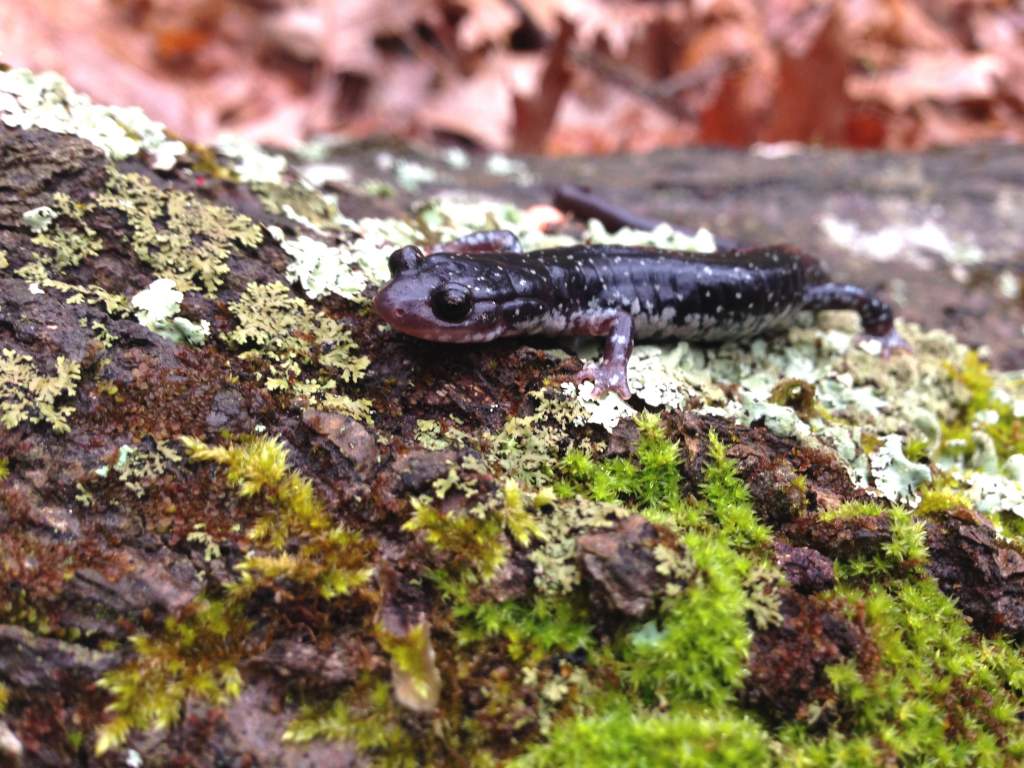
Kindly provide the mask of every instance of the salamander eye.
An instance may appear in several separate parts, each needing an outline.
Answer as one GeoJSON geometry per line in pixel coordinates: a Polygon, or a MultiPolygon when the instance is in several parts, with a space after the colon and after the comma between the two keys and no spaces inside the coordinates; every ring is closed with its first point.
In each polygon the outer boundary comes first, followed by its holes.
{"type": "Polygon", "coordinates": [[[430,299],[431,307],[436,317],[446,322],[455,323],[462,321],[468,316],[472,305],[471,293],[467,287],[456,284],[450,284],[439,287],[432,292],[430,299]]]}
{"type": "Polygon", "coordinates": [[[414,268],[426,258],[423,253],[418,247],[410,245],[396,250],[389,256],[388,264],[392,277],[395,277],[404,271],[414,268]]]}

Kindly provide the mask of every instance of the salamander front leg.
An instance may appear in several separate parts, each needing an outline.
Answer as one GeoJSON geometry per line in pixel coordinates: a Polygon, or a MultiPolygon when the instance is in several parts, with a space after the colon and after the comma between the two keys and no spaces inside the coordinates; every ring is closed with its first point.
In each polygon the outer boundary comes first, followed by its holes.
{"type": "Polygon", "coordinates": [[[614,391],[626,401],[631,397],[626,375],[628,362],[633,346],[633,320],[630,314],[624,313],[603,321],[587,330],[594,336],[606,335],[606,340],[603,359],[598,363],[589,363],[573,377],[576,382],[589,381],[594,382],[594,395],[599,396],[608,391],[614,391]]]}
{"type": "Polygon", "coordinates": [[[483,230],[468,234],[451,241],[439,244],[430,249],[431,253],[437,253],[441,252],[465,254],[480,253],[522,253],[523,249],[517,237],[513,232],[506,230],[483,230]]]}
{"type": "Polygon", "coordinates": [[[888,356],[894,349],[909,349],[909,346],[893,327],[893,314],[890,306],[873,295],[858,286],[833,283],[825,283],[806,287],[804,294],[803,308],[811,310],[836,309],[852,309],[860,315],[864,334],[881,342],[883,356],[888,356]]]}

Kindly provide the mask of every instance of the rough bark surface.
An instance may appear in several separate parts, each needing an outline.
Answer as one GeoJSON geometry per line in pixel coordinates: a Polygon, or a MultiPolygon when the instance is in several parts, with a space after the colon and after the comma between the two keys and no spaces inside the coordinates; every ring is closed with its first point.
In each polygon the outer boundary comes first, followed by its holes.
{"type": "MultiPolygon", "coordinates": [[[[378,756],[400,742],[414,758],[434,764],[464,764],[463,745],[445,729],[457,731],[503,760],[539,735],[538,714],[570,716],[520,679],[513,640],[492,640],[470,661],[460,657],[459,627],[429,576],[453,563],[408,526],[411,499],[448,483],[453,466],[469,467],[437,505],[446,516],[498,493],[505,479],[486,470],[473,446],[425,447],[419,431],[427,420],[440,420],[470,435],[500,431],[510,418],[537,411],[527,393],[579,366],[561,354],[511,341],[458,349],[409,342],[381,329],[376,317],[334,296],[322,299],[323,312],[343,324],[371,363],[351,392],[372,402],[373,423],[295,403],[262,385],[258,364],[223,340],[234,324],[231,308],[252,281],[273,282],[288,260],[268,238],[255,248],[232,248],[217,295],[190,291],[182,312],[211,322],[211,341],[201,349],[169,341],[126,316],[113,320],[94,303],[73,301],[12,274],[38,257],[23,212],[53,202],[55,192],[83,202],[106,187],[110,167],[100,151],[74,137],[2,127],[0,131],[0,247],[11,264],[0,280],[0,347],[43,362],[64,358],[80,367],[70,431],[61,435],[40,419],[0,429],[0,536],[0,679],[11,695],[1,715],[19,747],[6,742],[6,760],[28,766],[121,765],[140,756],[146,765],[343,766],[369,764],[355,731],[301,746],[280,740],[300,704],[367,687],[367,678],[391,682],[400,712],[362,739],[378,756]],[[246,597],[244,619],[209,645],[240,648],[241,696],[220,704],[189,692],[180,717],[168,731],[133,731],[125,746],[95,758],[95,733],[112,698],[96,681],[134,658],[132,635],[158,636],[195,613],[197,597],[228,590],[253,542],[245,533],[266,518],[285,495],[240,494],[221,468],[160,453],[183,434],[216,443],[261,433],[276,436],[329,519],[373,543],[372,572],[335,602],[308,588],[299,574],[263,585],[246,597]]],[[[826,211],[869,230],[938,215],[955,241],[972,242],[1010,263],[1024,249],[1024,151],[992,147],[909,157],[816,151],[768,161],[748,154],[698,150],[645,157],[531,161],[534,181],[526,186],[446,169],[438,187],[505,195],[526,204],[544,200],[555,183],[586,183],[636,211],[689,227],[706,225],[746,242],[791,241],[822,254],[843,277],[897,291],[903,314],[990,344],[1005,365],[1024,363],[1021,306],[988,300],[992,291],[950,282],[947,266],[841,260],[816,223],[826,211]]],[[[825,592],[835,583],[832,561],[875,556],[893,539],[888,515],[824,521],[819,515],[841,502],[866,500],[835,456],[753,427],[683,411],[663,415],[667,436],[678,443],[679,493],[699,497],[715,431],[747,487],[759,522],[773,527],[765,547],[794,587],[768,587],[775,617],[755,626],[742,700],[773,726],[793,721],[824,729],[843,715],[826,668],[846,661],[870,676],[877,652],[859,608],[825,592]]],[[[561,562],[582,562],[581,588],[600,632],[614,633],[625,617],[644,618],[697,575],[674,577],[657,545],[670,528],[603,508],[600,525],[584,515],[567,525],[561,562]]],[[[982,522],[949,521],[930,528],[931,572],[983,631],[1019,636],[1024,626],[1024,557],[982,522]]],[[[60,279],[129,297],[151,283],[154,274],[126,251],[130,224],[117,210],[98,208],[86,217],[98,243],[96,254],[65,271],[60,279]]],[[[124,162],[118,170],[143,174],[161,191],[176,189],[267,224],[293,225],[262,207],[250,188],[212,175],[154,172],[141,163],[124,162]]],[[[470,604],[522,599],[541,567],[512,525],[491,538],[512,553],[470,604]]],[[[567,689],[589,658],[583,643],[530,661],[532,674],[567,689]]],[[[629,456],[638,442],[637,427],[625,423],[608,438],[589,426],[568,428],[578,440],[603,437],[603,459],[629,456]]],[[[380,200],[342,195],[339,204],[349,216],[403,212],[406,197],[380,200]]],[[[364,145],[338,150],[349,166],[369,168],[380,147],[364,145]]],[[[37,375],[54,376],[52,365],[40,363],[37,375]]]]}

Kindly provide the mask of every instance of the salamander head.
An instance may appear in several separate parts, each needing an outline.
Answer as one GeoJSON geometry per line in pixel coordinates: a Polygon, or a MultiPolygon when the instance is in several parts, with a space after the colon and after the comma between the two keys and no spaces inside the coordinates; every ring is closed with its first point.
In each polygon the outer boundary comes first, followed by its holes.
{"type": "Polygon", "coordinates": [[[393,279],[375,296],[374,307],[379,316],[400,332],[428,340],[448,342],[483,342],[514,333],[530,318],[524,316],[525,303],[522,297],[514,294],[508,272],[509,268],[496,259],[441,253],[425,256],[417,247],[408,246],[394,252],[388,260],[393,279]]]}

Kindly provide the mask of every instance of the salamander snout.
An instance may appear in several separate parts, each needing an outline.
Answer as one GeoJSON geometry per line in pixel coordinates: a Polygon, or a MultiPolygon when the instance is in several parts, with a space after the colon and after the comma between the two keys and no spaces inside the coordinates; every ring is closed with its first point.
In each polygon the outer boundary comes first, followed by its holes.
{"type": "Polygon", "coordinates": [[[382,288],[374,300],[374,308],[377,314],[395,329],[403,333],[427,340],[451,342],[486,342],[503,334],[505,327],[497,318],[496,307],[493,301],[475,301],[470,288],[459,282],[438,280],[415,274],[400,276],[382,288]]]}

